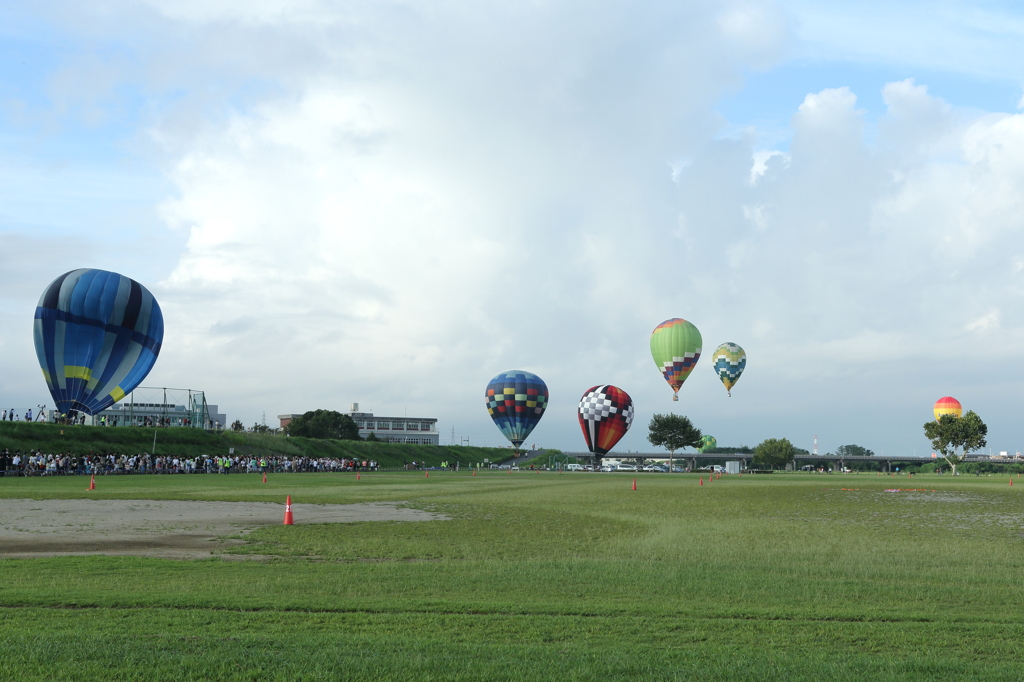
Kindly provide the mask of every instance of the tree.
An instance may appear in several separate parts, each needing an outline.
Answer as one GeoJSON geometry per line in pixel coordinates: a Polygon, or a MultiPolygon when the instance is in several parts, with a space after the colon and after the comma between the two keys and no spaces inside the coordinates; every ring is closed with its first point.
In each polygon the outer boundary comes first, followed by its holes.
{"type": "Polygon", "coordinates": [[[842,458],[847,457],[853,457],[872,456],[875,454],[870,450],[858,445],[850,444],[852,445],[843,445],[836,449],[835,455],[842,458]]]}
{"type": "Polygon", "coordinates": [[[648,442],[657,447],[665,447],[670,453],[670,472],[673,468],[674,451],[688,447],[699,448],[702,443],[702,432],[694,426],[689,418],[685,416],[672,414],[655,414],[649,424],[648,442]]]}
{"type": "Polygon", "coordinates": [[[957,466],[965,460],[969,451],[987,446],[987,426],[973,410],[958,418],[950,414],[942,415],[938,420],[924,424],[925,435],[934,447],[950,465],[955,476],[957,466]]]}
{"type": "Polygon", "coordinates": [[[359,440],[358,427],[351,417],[332,410],[319,409],[314,411],[309,411],[291,421],[287,427],[288,435],[313,438],[347,440],[359,440]]]}
{"type": "Polygon", "coordinates": [[[380,442],[380,440],[376,435],[374,432],[370,432],[365,439],[368,442],[380,442]]]}
{"type": "Polygon", "coordinates": [[[755,464],[768,466],[771,468],[778,466],[783,466],[793,460],[795,449],[791,442],[787,439],[767,439],[760,444],[755,448],[753,460],[755,464]]]}
{"type": "Polygon", "coordinates": [[[246,430],[243,424],[240,420],[236,419],[231,425],[231,430],[235,432],[240,432],[246,430]]]}

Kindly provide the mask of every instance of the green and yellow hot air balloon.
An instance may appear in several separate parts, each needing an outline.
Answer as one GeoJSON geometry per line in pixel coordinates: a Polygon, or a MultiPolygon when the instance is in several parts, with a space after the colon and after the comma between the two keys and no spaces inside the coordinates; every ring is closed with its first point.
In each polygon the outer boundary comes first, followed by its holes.
{"type": "Polygon", "coordinates": [[[701,354],[702,338],[700,332],[692,323],[680,318],[672,318],[658,325],[651,335],[650,345],[653,358],[666,381],[674,390],[673,401],[677,401],[679,390],[695,366],[701,354]]]}

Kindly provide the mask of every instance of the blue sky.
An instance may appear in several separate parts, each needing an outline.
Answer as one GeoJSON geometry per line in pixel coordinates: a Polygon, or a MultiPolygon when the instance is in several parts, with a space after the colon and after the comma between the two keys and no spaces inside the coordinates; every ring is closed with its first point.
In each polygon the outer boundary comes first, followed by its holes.
{"type": "Polygon", "coordinates": [[[1024,176],[1020,168],[1024,12],[1012,3],[654,2],[638,13],[628,2],[557,2],[520,6],[256,1],[107,3],[92,8],[58,1],[0,8],[0,355],[0,400],[26,406],[48,401],[31,348],[30,318],[38,295],[52,278],[73,267],[103,267],[134,277],[154,290],[169,318],[166,348],[147,384],[204,388],[229,416],[250,424],[262,416],[359,403],[380,413],[437,415],[442,433],[498,445],[479,396],[491,375],[513,368],[535,371],[550,383],[553,405],[533,437],[540,446],[582,448],[573,410],[580,392],[597,383],[617,383],[637,401],[638,422],[625,447],[645,449],[642,428],[651,413],[679,409],[725,445],[785,436],[807,449],[816,432],[825,451],[850,442],[893,453],[925,450],[921,428],[935,399],[951,393],[989,421],[995,450],[1024,450],[1024,430],[1016,416],[1021,358],[1024,176]],[[746,347],[751,365],[729,401],[704,361],[672,404],[646,351],[647,336],[658,322],[677,315],[692,320],[705,334],[706,353],[726,339],[746,347]]]}

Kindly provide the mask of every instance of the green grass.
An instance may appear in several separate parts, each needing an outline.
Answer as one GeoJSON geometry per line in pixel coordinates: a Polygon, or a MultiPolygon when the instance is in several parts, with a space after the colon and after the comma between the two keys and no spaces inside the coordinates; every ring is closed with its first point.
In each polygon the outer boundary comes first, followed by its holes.
{"type": "Polygon", "coordinates": [[[37,450],[47,454],[65,453],[79,455],[110,453],[131,455],[142,452],[152,452],[156,435],[156,453],[190,458],[203,455],[227,455],[231,447],[236,454],[259,457],[293,457],[370,459],[378,461],[382,467],[399,467],[406,462],[423,462],[428,466],[438,466],[443,462],[482,463],[486,459],[497,463],[510,457],[510,450],[501,448],[419,445],[377,442],[326,440],[263,434],[225,432],[215,433],[200,429],[168,428],[68,426],[19,422],[0,422],[0,448],[27,453],[37,450]]]}
{"type": "Polygon", "coordinates": [[[72,557],[0,561],[0,659],[11,677],[26,679],[106,679],[687,680],[1021,680],[1024,657],[1017,642],[1024,632],[1024,483],[1009,488],[1006,478],[783,475],[728,477],[699,487],[695,476],[638,475],[638,491],[630,491],[632,475],[511,473],[410,475],[276,475],[264,486],[253,476],[105,477],[97,492],[85,494],[82,478],[0,479],[0,497],[80,497],[281,501],[289,493],[295,502],[399,501],[450,515],[447,521],[280,526],[260,528],[236,553],[274,556],[270,561],[172,561],[123,557],[72,557]],[[883,492],[892,487],[928,489],[928,493],[883,492]]]}

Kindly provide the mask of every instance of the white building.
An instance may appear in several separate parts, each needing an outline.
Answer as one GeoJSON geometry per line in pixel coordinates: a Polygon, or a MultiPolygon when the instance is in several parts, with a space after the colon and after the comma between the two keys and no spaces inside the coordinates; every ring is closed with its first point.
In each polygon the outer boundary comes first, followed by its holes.
{"type": "MultiPolygon", "coordinates": [[[[372,432],[379,439],[387,442],[432,445],[439,445],[439,435],[436,418],[420,417],[394,417],[376,416],[371,413],[359,412],[359,403],[353,403],[349,414],[359,429],[359,436],[365,440],[372,432]]],[[[301,414],[278,415],[282,429],[293,419],[302,416],[301,414]]]]}

